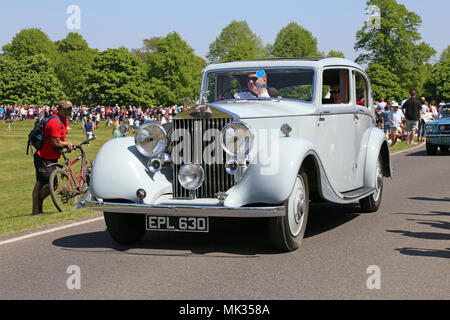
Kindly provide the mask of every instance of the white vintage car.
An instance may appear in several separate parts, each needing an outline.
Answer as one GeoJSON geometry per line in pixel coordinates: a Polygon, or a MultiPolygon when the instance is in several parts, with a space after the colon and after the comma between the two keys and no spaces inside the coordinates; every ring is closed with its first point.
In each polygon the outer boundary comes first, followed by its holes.
{"type": "Polygon", "coordinates": [[[244,61],[208,65],[203,71],[200,100],[195,107],[176,116],[171,124],[162,126],[156,123],[147,123],[140,127],[135,136],[112,139],[105,144],[97,154],[91,174],[91,193],[93,198],[85,203],[90,207],[103,211],[107,228],[113,239],[121,244],[131,244],[140,240],[146,232],[167,231],[208,232],[210,217],[267,217],[271,238],[275,246],[284,251],[291,251],[298,248],[304,236],[311,201],[327,201],[342,204],[358,201],[363,212],[376,212],[381,204],[384,177],[391,177],[390,154],[385,136],[381,130],[376,128],[370,82],[361,67],[349,60],[336,58],[299,58],[244,61]]]}

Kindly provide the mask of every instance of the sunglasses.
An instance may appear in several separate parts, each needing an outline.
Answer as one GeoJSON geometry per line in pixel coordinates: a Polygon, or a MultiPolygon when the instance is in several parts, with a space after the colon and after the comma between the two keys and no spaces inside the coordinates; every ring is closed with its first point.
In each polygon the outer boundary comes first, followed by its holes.
{"type": "Polygon", "coordinates": [[[340,90],[331,90],[332,95],[333,94],[337,94],[340,93],[340,90]]]}
{"type": "Polygon", "coordinates": [[[247,77],[247,81],[250,82],[251,81],[256,82],[258,79],[258,77],[247,77]]]}

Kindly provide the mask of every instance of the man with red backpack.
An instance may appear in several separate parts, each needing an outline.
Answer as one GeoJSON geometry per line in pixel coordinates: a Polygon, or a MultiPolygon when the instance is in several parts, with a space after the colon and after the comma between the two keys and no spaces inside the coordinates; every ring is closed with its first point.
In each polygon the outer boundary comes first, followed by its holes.
{"type": "Polygon", "coordinates": [[[72,103],[67,100],[62,100],[58,105],[56,115],[49,120],[45,126],[44,133],[44,138],[45,140],[42,146],[34,155],[34,163],[36,171],[36,182],[32,194],[33,201],[32,214],[42,213],[42,207],[44,199],[50,194],[49,185],[49,179],[51,172],[56,168],[53,166],[48,166],[57,162],[61,155],[60,151],[62,148],[66,148],[70,151],[72,148],[72,143],[66,139],[67,134],[68,120],[70,119],[72,110],[72,103]]]}

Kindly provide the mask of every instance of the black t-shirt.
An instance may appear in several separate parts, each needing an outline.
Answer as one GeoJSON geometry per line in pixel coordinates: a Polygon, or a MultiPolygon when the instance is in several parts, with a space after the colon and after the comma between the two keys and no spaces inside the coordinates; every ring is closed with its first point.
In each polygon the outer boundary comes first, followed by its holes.
{"type": "Polygon", "coordinates": [[[419,101],[418,100],[414,98],[410,98],[404,103],[403,107],[405,110],[405,116],[407,120],[410,120],[417,121],[420,119],[420,115],[421,105],[419,101]]]}

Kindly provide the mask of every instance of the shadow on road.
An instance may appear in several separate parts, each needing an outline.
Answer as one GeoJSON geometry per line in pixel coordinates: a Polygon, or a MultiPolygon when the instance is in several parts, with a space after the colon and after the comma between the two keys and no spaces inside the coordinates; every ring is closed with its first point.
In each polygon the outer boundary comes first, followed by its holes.
{"type": "Polygon", "coordinates": [[[416,256],[430,257],[439,258],[443,258],[450,259],[450,248],[447,248],[444,250],[424,249],[418,248],[397,248],[399,249],[394,249],[405,255],[416,256]]]}
{"type": "Polygon", "coordinates": [[[422,150],[420,151],[419,151],[407,154],[404,156],[425,156],[429,157],[444,156],[448,156],[450,153],[443,152],[439,150],[436,155],[432,156],[427,154],[426,150],[422,150]]]}
{"type": "MultiPolygon", "coordinates": [[[[205,255],[213,257],[239,258],[240,256],[247,258],[259,255],[280,253],[271,245],[267,219],[260,219],[250,218],[246,219],[230,218],[210,218],[210,233],[148,232],[142,241],[138,244],[130,246],[119,245],[113,241],[106,230],[102,231],[72,235],[54,240],[53,245],[68,249],[111,249],[117,252],[126,252],[127,254],[177,256],[190,256],[205,255]],[[129,252],[133,249],[149,249],[149,252],[129,252]],[[156,252],[152,250],[163,250],[163,252],[156,252]],[[237,256],[228,256],[222,254],[231,254],[237,256]],[[189,251],[187,253],[178,251],[189,251]]],[[[350,221],[358,216],[359,205],[337,205],[324,203],[311,205],[308,222],[305,234],[305,239],[322,233],[330,231],[350,221]]]]}
{"type": "Polygon", "coordinates": [[[414,213],[394,213],[392,214],[400,215],[404,215],[421,216],[429,217],[440,216],[450,216],[450,212],[445,212],[433,211],[429,211],[431,212],[430,214],[426,213],[422,214],[414,213]]]}
{"type": "Polygon", "coordinates": [[[421,197],[410,197],[409,199],[415,200],[432,201],[445,201],[443,202],[447,201],[450,202],[450,198],[449,197],[441,198],[437,198],[421,197]]]}
{"type": "Polygon", "coordinates": [[[404,236],[408,236],[408,237],[424,239],[431,240],[450,240],[450,234],[441,233],[421,232],[415,232],[403,230],[386,230],[387,232],[394,233],[398,233],[404,236]]]}

